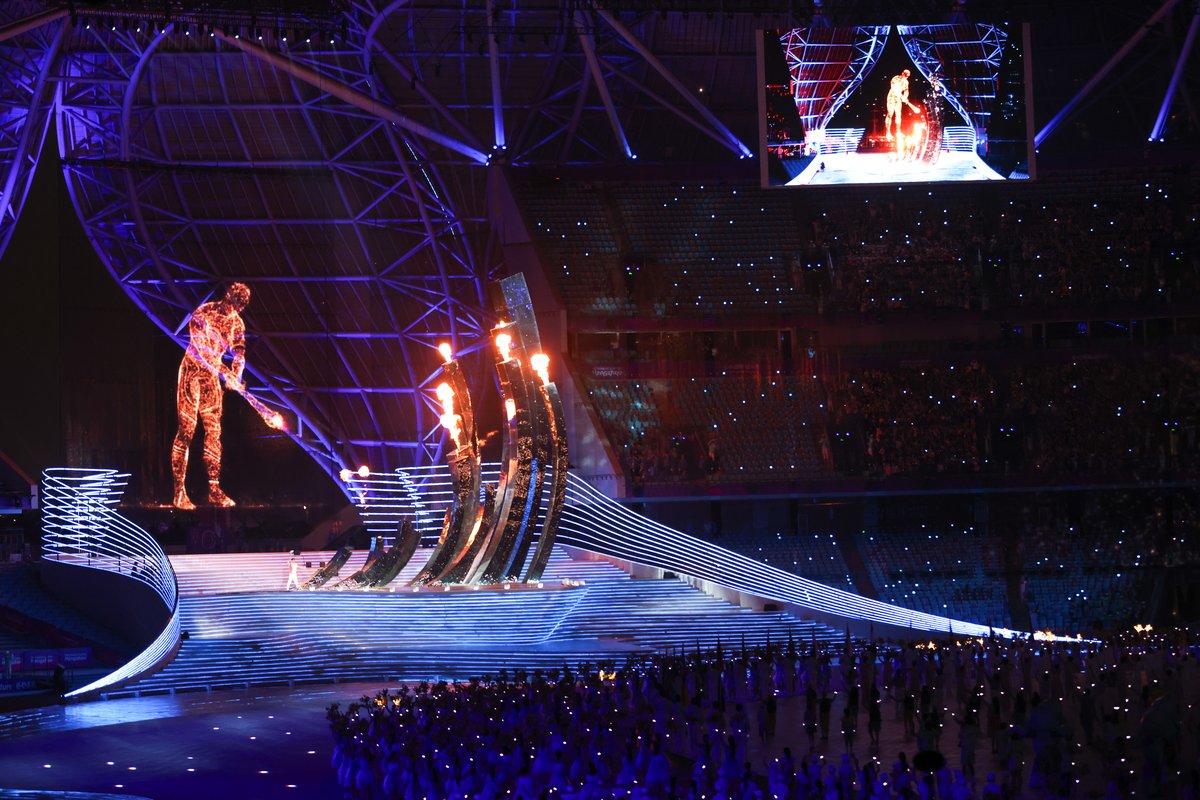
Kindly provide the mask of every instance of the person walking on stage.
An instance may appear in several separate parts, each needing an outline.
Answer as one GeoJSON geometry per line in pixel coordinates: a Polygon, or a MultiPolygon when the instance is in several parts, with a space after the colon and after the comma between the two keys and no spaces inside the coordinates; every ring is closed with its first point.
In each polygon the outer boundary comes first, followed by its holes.
{"type": "Polygon", "coordinates": [[[289,561],[289,576],[287,580],[286,590],[299,589],[300,585],[298,578],[298,562],[294,553],[289,561]]]}

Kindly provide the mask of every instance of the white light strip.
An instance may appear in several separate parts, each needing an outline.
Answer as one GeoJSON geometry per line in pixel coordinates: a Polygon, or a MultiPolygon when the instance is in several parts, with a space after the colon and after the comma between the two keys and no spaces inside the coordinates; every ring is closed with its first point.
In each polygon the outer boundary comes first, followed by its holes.
{"type": "Polygon", "coordinates": [[[638,581],[606,561],[576,561],[559,548],[550,558],[547,586],[564,578],[583,581],[583,585],[546,592],[421,590],[419,599],[406,592],[385,593],[272,592],[244,594],[244,587],[224,595],[196,596],[193,581],[206,575],[235,573],[251,586],[278,585],[285,556],[273,553],[174,556],[172,562],[180,576],[182,624],[192,633],[192,645],[165,669],[126,690],[140,692],[309,681],[446,678],[461,679],[502,669],[537,669],[613,658],[612,641],[620,641],[623,654],[746,642],[749,647],[791,638],[838,644],[843,635],[833,628],[776,614],[762,614],[721,602],[674,581],[638,581]]]}
{"type": "Polygon", "coordinates": [[[137,676],[155,666],[172,651],[180,637],[177,579],[169,560],[155,539],[146,531],[120,515],[115,507],[127,484],[128,474],[105,469],[49,468],[43,472],[43,559],[120,574],[149,585],[162,600],[171,617],[158,637],[133,659],[112,673],[67,695],[73,697],[93,692],[137,676]]]}
{"type": "Polygon", "coordinates": [[[432,489],[414,482],[408,470],[401,469],[391,473],[369,473],[365,478],[354,473],[346,481],[348,492],[359,509],[365,527],[374,536],[394,536],[405,518],[411,518],[421,536],[440,536],[444,509],[453,503],[453,492],[447,479],[444,490],[432,489]]]}
{"type": "MultiPolygon", "coordinates": [[[[414,517],[413,522],[421,537],[441,537],[445,510],[453,506],[455,493],[446,465],[424,467],[405,468],[392,473],[371,473],[366,479],[353,475],[347,482],[350,494],[355,500],[366,528],[374,535],[394,535],[403,519],[414,517]]],[[[499,464],[483,464],[483,482],[497,482],[499,473],[499,464]]]]}
{"type": "Polygon", "coordinates": [[[95,692],[139,676],[154,667],[169,654],[178,642],[181,633],[179,608],[176,608],[166,626],[156,639],[133,659],[115,671],[87,685],[67,693],[66,697],[75,697],[95,692]]]}
{"type": "MultiPolygon", "coordinates": [[[[994,635],[1008,638],[1030,635],[1007,628],[998,628],[909,609],[833,588],[768,565],[668,527],[634,512],[604,495],[573,474],[569,474],[566,503],[558,531],[561,543],[696,578],[771,601],[789,604],[849,620],[895,626],[916,631],[976,637],[994,635]]],[[[427,494],[436,495],[449,490],[450,476],[443,466],[406,469],[427,494]]],[[[483,464],[485,479],[498,473],[498,464],[483,464]]],[[[1039,638],[1070,641],[1074,638],[1039,634],[1039,638]]]]}

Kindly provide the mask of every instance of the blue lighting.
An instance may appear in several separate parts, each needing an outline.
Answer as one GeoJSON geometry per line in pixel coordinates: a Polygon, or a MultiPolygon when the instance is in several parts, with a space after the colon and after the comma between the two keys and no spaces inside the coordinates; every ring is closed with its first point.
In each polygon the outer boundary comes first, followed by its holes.
{"type": "Polygon", "coordinates": [[[77,697],[99,691],[137,677],[154,668],[170,655],[181,638],[177,580],[169,559],[151,535],[119,514],[115,507],[127,484],[128,474],[106,469],[49,468],[43,472],[43,558],[79,567],[103,570],[143,582],[153,589],[171,613],[168,623],[154,641],[125,665],[98,680],[67,693],[67,697],[77,697]]]}

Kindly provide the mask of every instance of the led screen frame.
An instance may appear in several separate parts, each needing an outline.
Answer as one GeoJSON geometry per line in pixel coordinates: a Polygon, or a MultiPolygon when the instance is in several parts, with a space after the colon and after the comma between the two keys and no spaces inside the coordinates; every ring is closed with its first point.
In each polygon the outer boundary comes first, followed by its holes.
{"type": "Polygon", "coordinates": [[[758,32],[759,139],[762,186],[893,185],[911,183],[1028,181],[1036,178],[1028,24],[1003,22],[920,25],[900,24],[829,28],[799,28],[758,32]]]}

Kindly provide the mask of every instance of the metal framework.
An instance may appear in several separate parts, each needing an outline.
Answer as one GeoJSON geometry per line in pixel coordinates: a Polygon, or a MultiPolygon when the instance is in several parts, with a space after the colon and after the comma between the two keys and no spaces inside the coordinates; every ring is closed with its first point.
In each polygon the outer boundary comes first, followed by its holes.
{"type": "Polygon", "coordinates": [[[874,66],[884,50],[891,26],[870,26],[850,28],[813,28],[788,30],[780,37],[792,83],[792,92],[805,131],[825,129],[829,122],[874,66]]]}
{"type": "MultiPolygon", "coordinates": [[[[1045,123],[1034,136],[1035,145],[1041,147],[1065,121],[1080,112],[1089,100],[1095,100],[1101,95],[1107,95],[1106,101],[1111,103],[1115,95],[1125,94],[1121,99],[1128,103],[1130,94],[1113,89],[1123,82],[1134,83],[1114,71],[1123,61],[1132,61],[1130,72],[1152,75],[1154,70],[1147,68],[1147,62],[1162,61],[1161,57],[1155,57],[1155,53],[1172,53],[1174,43],[1169,32],[1178,29],[1170,24],[1172,15],[1180,6],[1179,0],[1166,0],[1144,21],[1139,19],[1130,36],[1086,81],[1045,123]],[[1168,34],[1156,42],[1151,56],[1133,60],[1131,56],[1145,37],[1164,32],[1168,34]]],[[[1160,142],[1164,140],[1169,116],[1200,27],[1200,5],[1193,2],[1186,34],[1180,47],[1161,102],[1158,107],[1148,139],[1160,142]]],[[[1185,108],[1194,125],[1200,122],[1200,112],[1188,93],[1184,92],[1183,97],[1185,108]]],[[[1129,91],[1145,95],[1148,91],[1156,96],[1159,88],[1150,83],[1131,87],[1129,91]]],[[[1130,6],[1135,13],[1139,10],[1136,6],[1130,6]]]]}
{"type": "Polygon", "coordinates": [[[445,339],[467,349],[483,332],[482,283],[489,269],[476,263],[463,227],[421,139],[375,112],[369,101],[380,103],[359,51],[342,43],[293,51],[286,63],[305,74],[296,80],[253,44],[248,52],[226,48],[215,30],[206,38],[169,25],[156,32],[82,29],[65,60],[58,112],[60,143],[69,188],[85,228],[117,280],[162,329],[179,340],[190,310],[229,280],[245,281],[255,293],[245,316],[248,328],[248,374],[296,421],[293,437],[332,472],[344,465],[366,463],[381,469],[427,462],[442,451],[434,410],[426,386],[437,368],[436,345],[445,339]]]}
{"type": "Polygon", "coordinates": [[[927,80],[934,74],[939,75],[946,89],[944,97],[966,123],[971,124],[977,132],[986,132],[996,97],[996,88],[1002,52],[1009,35],[1003,28],[988,24],[900,26],[896,28],[907,53],[927,80]],[[953,62],[955,69],[948,73],[943,65],[953,62]]]}
{"type": "Polygon", "coordinates": [[[482,288],[501,271],[489,187],[509,165],[607,161],[615,156],[635,157],[638,141],[660,150],[669,126],[647,123],[657,113],[704,132],[708,150],[744,158],[750,149],[671,70],[672,40],[686,40],[648,13],[622,19],[600,6],[578,6],[566,21],[557,3],[438,8],[361,0],[347,5],[339,26],[283,19],[276,26],[224,28],[180,13],[154,21],[152,9],[104,17],[101,9],[80,6],[72,16],[31,3],[12,10],[12,24],[0,28],[7,73],[19,75],[5,118],[6,202],[0,235],[6,237],[20,208],[51,104],[69,193],[89,238],[121,287],[161,329],[182,345],[190,312],[234,280],[249,284],[254,294],[246,311],[248,388],[289,420],[289,434],[331,474],[365,464],[375,473],[440,461],[445,448],[431,384],[438,372],[437,344],[448,342],[473,371],[492,319],[482,288]]]}
{"type": "Polygon", "coordinates": [[[0,253],[4,252],[26,199],[49,123],[49,100],[53,91],[52,75],[67,35],[66,13],[45,12],[38,15],[36,4],[24,2],[0,3],[0,72],[5,77],[0,83],[0,253]]]}

